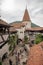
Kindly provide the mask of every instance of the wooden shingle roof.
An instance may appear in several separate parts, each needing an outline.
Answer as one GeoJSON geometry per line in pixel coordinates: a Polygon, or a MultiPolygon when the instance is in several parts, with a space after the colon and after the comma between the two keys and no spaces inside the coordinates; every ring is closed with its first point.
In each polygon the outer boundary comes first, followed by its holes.
{"type": "Polygon", "coordinates": [[[27,8],[26,9],[23,17],[23,21],[31,21],[30,18],[27,8]]]}
{"type": "Polygon", "coordinates": [[[1,19],[0,20],[0,24],[6,25],[9,24],[5,21],[1,19]]]}

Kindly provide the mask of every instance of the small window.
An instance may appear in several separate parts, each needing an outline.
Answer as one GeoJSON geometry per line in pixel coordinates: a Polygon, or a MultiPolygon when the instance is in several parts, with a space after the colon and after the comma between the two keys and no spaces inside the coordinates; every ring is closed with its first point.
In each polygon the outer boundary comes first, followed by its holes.
{"type": "Polygon", "coordinates": [[[22,31],[19,33],[24,33],[22,31]]]}

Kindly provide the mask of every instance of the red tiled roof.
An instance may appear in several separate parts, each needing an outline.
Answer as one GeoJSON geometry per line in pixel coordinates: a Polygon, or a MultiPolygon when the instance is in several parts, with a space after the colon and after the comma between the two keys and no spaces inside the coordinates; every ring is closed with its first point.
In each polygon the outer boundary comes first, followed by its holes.
{"type": "Polygon", "coordinates": [[[39,43],[39,44],[32,47],[30,51],[29,57],[28,58],[27,65],[43,65],[43,42],[39,43]]]}
{"type": "Polygon", "coordinates": [[[17,32],[17,29],[16,31],[14,27],[11,27],[10,30],[10,32],[17,32]]]}
{"type": "Polygon", "coordinates": [[[27,10],[27,7],[26,9],[23,17],[23,21],[31,21],[30,18],[29,14],[27,10]]]}
{"type": "Polygon", "coordinates": [[[9,25],[13,26],[15,29],[18,29],[26,25],[25,23],[19,22],[20,23],[15,22],[9,25]]]}

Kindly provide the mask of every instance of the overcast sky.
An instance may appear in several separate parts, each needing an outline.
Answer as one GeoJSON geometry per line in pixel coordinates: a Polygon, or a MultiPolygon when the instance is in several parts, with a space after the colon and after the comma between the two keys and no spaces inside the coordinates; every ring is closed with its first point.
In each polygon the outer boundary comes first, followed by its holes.
{"type": "Polygon", "coordinates": [[[2,19],[6,20],[9,24],[10,23],[16,21],[22,21],[23,15],[24,15],[24,11],[25,11],[27,5],[27,8],[32,22],[42,27],[43,27],[43,0],[0,0],[1,1],[0,4],[1,5],[0,9],[1,13],[0,13],[2,17],[2,19]]]}

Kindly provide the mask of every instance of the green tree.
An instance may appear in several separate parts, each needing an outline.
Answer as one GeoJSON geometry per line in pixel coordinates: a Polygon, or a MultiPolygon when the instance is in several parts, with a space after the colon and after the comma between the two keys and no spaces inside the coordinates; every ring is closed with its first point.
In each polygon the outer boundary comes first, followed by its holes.
{"type": "Polygon", "coordinates": [[[24,43],[27,44],[28,42],[29,41],[27,36],[25,34],[24,39],[24,43]]]}
{"type": "Polygon", "coordinates": [[[11,35],[10,35],[8,39],[9,39],[8,46],[9,44],[9,51],[11,51],[12,56],[13,54],[13,52],[16,46],[17,42],[17,35],[15,34],[11,35]]]}
{"type": "Polygon", "coordinates": [[[35,43],[37,44],[43,41],[43,35],[41,34],[37,34],[36,36],[35,43]]]}

